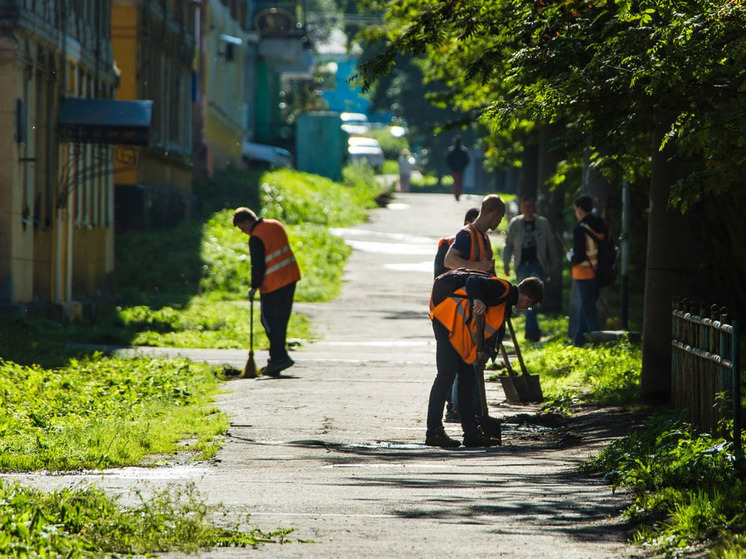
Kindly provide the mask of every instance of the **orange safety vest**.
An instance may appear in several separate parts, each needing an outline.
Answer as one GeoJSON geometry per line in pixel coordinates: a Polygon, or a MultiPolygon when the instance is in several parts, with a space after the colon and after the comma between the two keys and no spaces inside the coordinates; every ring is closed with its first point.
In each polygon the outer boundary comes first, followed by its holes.
{"type": "Polygon", "coordinates": [[[471,223],[464,226],[462,230],[468,231],[471,237],[471,248],[468,260],[476,262],[481,260],[494,258],[490,245],[488,245],[484,235],[471,223]]]}
{"type": "MultiPolygon", "coordinates": [[[[470,307],[467,294],[464,289],[460,288],[436,306],[430,314],[430,319],[437,319],[449,332],[449,339],[452,345],[466,363],[471,364],[477,360],[477,326],[470,307]]],[[[485,315],[484,336],[484,342],[497,333],[504,324],[507,304],[507,297],[497,305],[488,307],[485,315]]],[[[500,278],[493,278],[504,284],[509,294],[510,283],[500,278]]]]}
{"type": "Polygon", "coordinates": [[[263,243],[265,250],[265,274],[259,289],[262,294],[269,293],[300,280],[300,271],[288,241],[287,235],[284,228],[280,222],[272,219],[264,219],[257,223],[251,232],[252,236],[258,237],[263,243]]]}
{"type": "MultiPolygon", "coordinates": [[[[596,274],[595,271],[597,266],[598,246],[596,242],[588,235],[584,233],[587,259],[580,263],[572,266],[572,279],[584,280],[594,279],[596,274]]],[[[600,239],[604,239],[606,235],[598,233],[587,225],[585,222],[580,225],[595,235],[600,239]]]]}

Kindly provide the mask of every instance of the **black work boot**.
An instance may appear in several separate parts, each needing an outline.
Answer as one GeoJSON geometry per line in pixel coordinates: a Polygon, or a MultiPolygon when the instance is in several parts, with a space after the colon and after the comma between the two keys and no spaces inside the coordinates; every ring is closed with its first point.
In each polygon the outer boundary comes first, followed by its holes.
{"type": "Polygon", "coordinates": [[[460,446],[460,442],[449,437],[442,426],[434,433],[426,435],[425,445],[430,446],[435,446],[445,448],[455,448],[460,446]]]}
{"type": "Polygon", "coordinates": [[[464,446],[472,448],[477,447],[490,447],[499,445],[500,442],[487,436],[479,430],[469,434],[465,434],[463,440],[464,446]]]}
{"type": "Polygon", "coordinates": [[[490,416],[483,416],[478,419],[481,430],[484,434],[497,441],[497,445],[501,444],[501,420],[490,416]]]}

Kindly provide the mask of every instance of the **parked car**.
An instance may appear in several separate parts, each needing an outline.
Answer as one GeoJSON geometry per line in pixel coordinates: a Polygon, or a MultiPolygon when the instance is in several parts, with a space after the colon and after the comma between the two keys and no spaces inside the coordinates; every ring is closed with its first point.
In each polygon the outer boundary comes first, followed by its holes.
{"type": "Polygon", "coordinates": [[[367,116],[363,113],[343,112],[339,115],[342,121],[341,129],[349,134],[354,135],[360,135],[367,134],[370,130],[370,123],[367,116]]]}
{"type": "Polygon", "coordinates": [[[379,171],[382,169],[384,161],[384,153],[378,140],[372,138],[360,136],[350,136],[348,140],[348,154],[351,161],[364,161],[371,165],[375,170],[379,171]]]}
{"type": "Polygon", "coordinates": [[[293,167],[293,156],[288,150],[275,146],[270,145],[244,141],[242,145],[242,154],[244,162],[251,168],[264,168],[262,169],[274,168],[293,167]]]}

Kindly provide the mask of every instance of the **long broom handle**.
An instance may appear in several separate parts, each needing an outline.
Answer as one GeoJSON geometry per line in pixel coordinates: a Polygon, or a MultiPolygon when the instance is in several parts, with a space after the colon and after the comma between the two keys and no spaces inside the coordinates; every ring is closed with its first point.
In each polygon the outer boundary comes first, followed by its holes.
{"type": "Polygon", "coordinates": [[[253,326],[254,306],[254,300],[252,297],[250,300],[250,352],[253,352],[253,326]]]}

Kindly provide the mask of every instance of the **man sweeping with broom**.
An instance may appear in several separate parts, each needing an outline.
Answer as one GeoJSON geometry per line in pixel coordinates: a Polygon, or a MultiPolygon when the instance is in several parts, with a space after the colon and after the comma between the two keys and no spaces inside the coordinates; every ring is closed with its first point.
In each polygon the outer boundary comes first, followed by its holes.
{"type": "MultiPolygon", "coordinates": [[[[300,280],[300,271],[291,248],[283,225],[277,220],[260,218],[249,208],[241,207],[234,210],[233,225],[249,236],[249,249],[251,264],[251,287],[248,294],[253,309],[253,303],[256,290],[260,291],[260,316],[270,344],[268,364],[260,371],[265,375],[277,377],[281,372],[294,364],[287,351],[286,345],[287,327],[291,314],[296,283],[300,280]]],[[[242,376],[256,376],[256,366],[253,362],[253,340],[249,358],[242,376]]]]}

